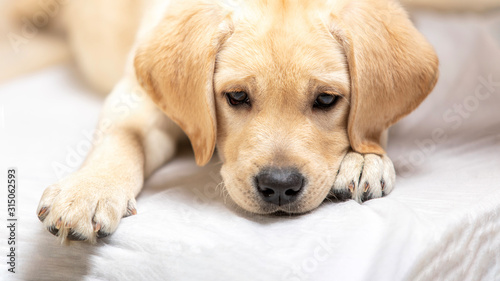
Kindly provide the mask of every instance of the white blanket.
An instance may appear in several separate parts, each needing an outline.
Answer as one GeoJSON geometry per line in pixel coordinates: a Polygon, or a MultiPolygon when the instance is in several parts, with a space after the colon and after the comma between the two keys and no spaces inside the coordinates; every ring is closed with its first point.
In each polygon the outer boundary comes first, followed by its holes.
{"type": "Polygon", "coordinates": [[[446,16],[421,12],[413,17],[417,25],[435,47],[441,61],[441,77],[434,91],[416,111],[392,128],[390,135],[388,153],[395,163],[398,175],[396,189],[387,197],[358,204],[353,201],[335,204],[327,201],[315,211],[301,216],[267,217],[247,214],[232,205],[220,192],[218,171],[221,166],[216,158],[205,168],[196,167],[191,152],[186,149],[149,179],[138,199],[138,215],[123,219],[116,233],[94,245],[78,242],[63,247],[36,218],[36,208],[44,188],[78,167],[86,152],[88,137],[96,125],[102,101],[84,86],[71,66],[63,65],[47,69],[0,86],[0,220],[0,280],[500,280],[500,13],[483,16],[446,16]],[[18,217],[16,274],[8,273],[5,260],[8,253],[6,222],[6,167],[18,167],[18,217]]]}

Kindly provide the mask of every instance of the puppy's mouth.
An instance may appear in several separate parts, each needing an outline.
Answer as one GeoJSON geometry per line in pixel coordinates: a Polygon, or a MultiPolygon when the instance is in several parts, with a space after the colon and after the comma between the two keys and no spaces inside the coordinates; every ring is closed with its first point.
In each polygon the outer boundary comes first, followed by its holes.
{"type": "Polygon", "coordinates": [[[260,201],[259,206],[260,206],[258,214],[259,213],[263,215],[278,216],[301,215],[308,212],[307,210],[304,210],[304,207],[299,200],[292,203],[281,205],[277,205],[259,200],[260,201]]]}
{"type": "Polygon", "coordinates": [[[288,210],[290,209],[284,210],[285,209],[281,209],[279,210],[278,210],[267,212],[262,213],[261,215],[276,217],[285,217],[296,216],[300,216],[306,213],[307,213],[307,211],[293,210],[288,210]]]}

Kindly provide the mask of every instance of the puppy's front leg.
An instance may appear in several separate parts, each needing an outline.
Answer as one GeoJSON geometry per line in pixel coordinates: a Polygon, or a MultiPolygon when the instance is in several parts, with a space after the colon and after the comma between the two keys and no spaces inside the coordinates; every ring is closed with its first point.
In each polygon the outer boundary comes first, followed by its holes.
{"type": "Polygon", "coordinates": [[[136,213],[135,197],[140,191],[143,185],[144,178],[167,160],[174,154],[176,141],[182,134],[179,128],[159,110],[155,106],[146,95],[137,95],[140,89],[132,79],[124,79],[113,91],[106,101],[98,130],[95,135],[102,135],[94,140],[94,147],[82,166],[78,171],[46,189],[43,194],[37,210],[39,218],[50,232],[63,240],[86,240],[94,242],[96,238],[104,237],[115,231],[121,218],[136,213]]]}

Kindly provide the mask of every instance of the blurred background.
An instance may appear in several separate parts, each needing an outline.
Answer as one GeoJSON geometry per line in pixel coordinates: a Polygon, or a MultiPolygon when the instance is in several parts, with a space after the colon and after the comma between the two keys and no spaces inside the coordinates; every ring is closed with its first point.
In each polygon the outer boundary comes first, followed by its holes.
{"type": "MultiPolygon", "coordinates": [[[[84,1],[80,0],[0,0],[0,84],[20,75],[51,65],[72,60],[71,52],[67,44],[74,44],[71,38],[65,38],[65,31],[68,27],[65,19],[68,15],[68,9],[77,14],[79,7],[90,1],[99,2],[95,0],[84,1]]],[[[480,16],[490,14],[500,7],[500,0],[401,0],[402,4],[411,12],[422,10],[428,10],[447,15],[451,14],[467,16],[473,14],[480,16]]],[[[95,85],[97,92],[105,92],[109,90],[109,85],[95,85]]],[[[111,2],[120,2],[121,0],[102,1],[101,6],[109,5],[115,7],[111,2]]],[[[109,73],[119,79],[121,73],[117,69],[115,74],[109,73]]],[[[127,54],[116,54],[117,61],[127,54]]],[[[107,62],[102,61],[104,68],[107,62]]],[[[111,22],[108,24],[117,24],[111,22]]]]}

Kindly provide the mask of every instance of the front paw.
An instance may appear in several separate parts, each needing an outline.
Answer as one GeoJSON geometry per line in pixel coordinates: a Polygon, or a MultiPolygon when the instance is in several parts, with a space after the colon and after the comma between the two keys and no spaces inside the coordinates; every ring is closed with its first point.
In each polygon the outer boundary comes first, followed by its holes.
{"type": "Polygon", "coordinates": [[[95,242],[97,238],[103,238],[115,231],[121,218],[125,216],[136,214],[135,200],[133,194],[130,194],[123,188],[99,178],[74,175],[57,184],[52,185],[45,190],[40,201],[37,211],[38,217],[42,221],[49,232],[58,237],[63,241],[70,240],[95,242]]]}
{"type": "Polygon", "coordinates": [[[330,192],[330,196],[341,201],[352,199],[360,203],[375,198],[383,197],[391,192],[395,183],[395,172],[393,164],[387,155],[380,156],[373,154],[361,154],[354,152],[349,152],[342,161],[334,184],[330,192]]]}

